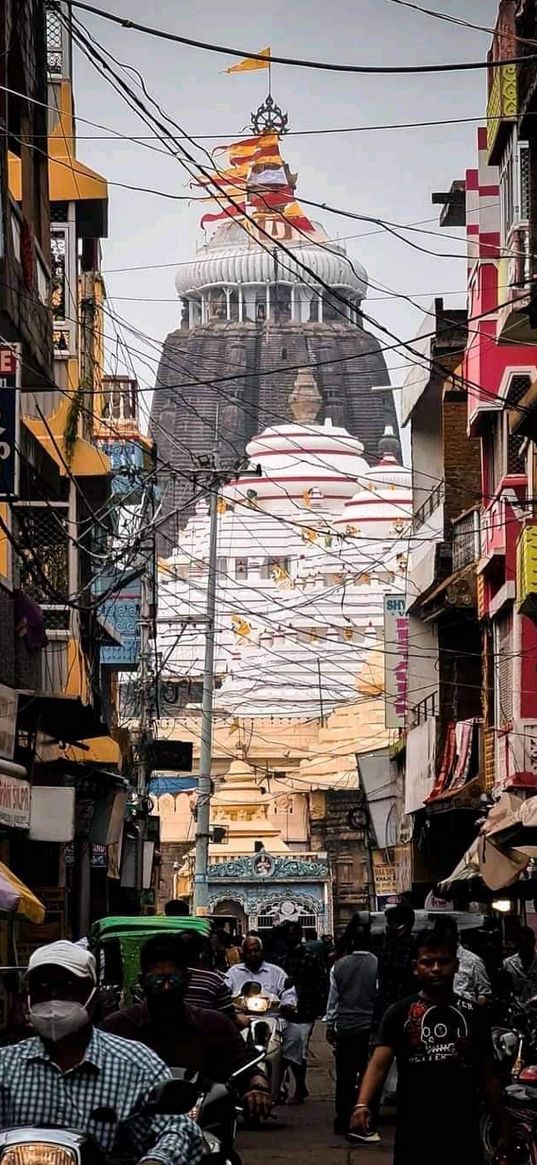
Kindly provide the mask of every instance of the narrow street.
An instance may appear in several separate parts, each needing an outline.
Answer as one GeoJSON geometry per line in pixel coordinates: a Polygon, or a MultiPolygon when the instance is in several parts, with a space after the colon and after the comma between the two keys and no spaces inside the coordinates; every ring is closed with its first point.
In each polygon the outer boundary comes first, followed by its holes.
{"type": "Polygon", "coordinates": [[[278,1110],[277,1119],[264,1124],[258,1132],[244,1131],[239,1132],[238,1148],[245,1165],[278,1165],[285,1162],[292,1162],[296,1165],[328,1165],[332,1162],[342,1165],[359,1165],[358,1158],[365,1165],[388,1165],[391,1160],[392,1128],[385,1125],[381,1126],[382,1144],[353,1148],[341,1137],[333,1133],[333,1107],[334,1079],[332,1053],[324,1038],[324,1025],[318,1023],[311,1045],[308,1072],[309,1100],[301,1107],[284,1107],[278,1110]]]}

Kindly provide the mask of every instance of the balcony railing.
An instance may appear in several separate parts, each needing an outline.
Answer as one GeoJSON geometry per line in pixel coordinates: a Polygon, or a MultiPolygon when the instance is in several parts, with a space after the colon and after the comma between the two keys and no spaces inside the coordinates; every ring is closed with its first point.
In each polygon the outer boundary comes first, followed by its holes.
{"type": "Polygon", "coordinates": [[[414,531],[423,526],[435,511],[443,504],[445,495],[445,489],[444,482],[440,481],[435,487],[415,513],[414,516],[414,531]]]}
{"type": "Polygon", "coordinates": [[[438,692],[433,692],[411,708],[411,720],[414,728],[427,720],[436,717],[438,710],[438,692]]]}
{"type": "Polygon", "coordinates": [[[518,611],[533,618],[537,618],[537,523],[527,523],[521,531],[517,544],[516,569],[516,599],[518,611]]]}
{"type": "Polygon", "coordinates": [[[452,540],[453,570],[455,571],[463,569],[476,563],[480,556],[480,510],[475,508],[468,511],[452,522],[453,542],[452,540]]]}

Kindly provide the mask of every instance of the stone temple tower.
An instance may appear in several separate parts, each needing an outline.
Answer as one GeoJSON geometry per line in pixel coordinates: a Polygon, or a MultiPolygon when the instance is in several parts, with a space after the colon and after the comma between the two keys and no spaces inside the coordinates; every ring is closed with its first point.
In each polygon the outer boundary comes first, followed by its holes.
{"type": "Polygon", "coordinates": [[[379,443],[388,424],[398,442],[397,418],[384,357],[378,340],[364,328],[360,307],[367,293],[367,273],[360,263],[347,257],[343,244],[331,240],[322,226],[309,220],[295,200],[296,179],[280,155],[278,128],[273,119],[260,137],[249,140],[258,150],[250,165],[244,165],[245,147],[239,143],[240,164],[225,173],[246,175],[233,180],[231,206],[225,207],[223,194],[218,196],[219,214],[204,216],[217,222],[192,261],[180,266],[175,279],[180,305],[180,326],[164,340],[151,416],[151,429],[162,462],[174,468],[170,474],[163,470],[163,522],[160,527],[160,553],[169,555],[187,518],[194,487],[188,476],[199,466],[198,457],[210,454],[216,444],[223,463],[240,461],[250,437],[269,426],[291,420],[289,400],[299,370],[312,368],[321,397],[320,421],[326,418],[360,438],[368,461],[378,461],[379,443]]]}

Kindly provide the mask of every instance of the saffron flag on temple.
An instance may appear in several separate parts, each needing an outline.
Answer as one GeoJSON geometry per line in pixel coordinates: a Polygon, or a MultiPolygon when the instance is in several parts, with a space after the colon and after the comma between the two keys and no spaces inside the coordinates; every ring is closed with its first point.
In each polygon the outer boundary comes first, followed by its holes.
{"type": "Polygon", "coordinates": [[[228,218],[232,218],[242,216],[246,214],[246,208],[245,204],[230,205],[223,207],[218,213],[212,214],[204,214],[200,221],[201,229],[204,229],[206,223],[211,223],[228,218]]]}
{"type": "Polygon", "coordinates": [[[259,52],[256,57],[247,57],[235,64],[227,68],[226,72],[230,74],[246,71],[252,71],[262,69],[270,68],[271,47],[266,47],[259,52]]]}
{"type": "Polygon", "coordinates": [[[294,226],[297,231],[311,233],[315,231],[315,227],[304,213],[303,209],[298,202],[295,201],[285,206],[282,212],[284,217],[294,226]]]}

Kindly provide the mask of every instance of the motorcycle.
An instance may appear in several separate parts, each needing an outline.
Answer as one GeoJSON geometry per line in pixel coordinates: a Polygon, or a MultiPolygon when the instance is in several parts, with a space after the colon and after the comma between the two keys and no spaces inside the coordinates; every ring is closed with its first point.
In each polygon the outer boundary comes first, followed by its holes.
{"type": "Polygon", "coordinates": [[[278,1013],[280,1005],[278,997],[267,992],[257,983],[252,981],[244,984],[240,996],[235,997],[233,1001],[239,1022],[242,1028],[241,1033],[243,1038],[252,1052],[263,1052],[263,1060],[271,1088],[271,1097],[273,1105],[277,1105],[281,1098],[283,1069],[282,1056],[282,1038],[283,1022],[278,1013]]]}
{"type": "Polygon", "coordinates": [[[171,1069],[176,1083],[182,1087],[183,1093],[180,1111],[187,1115],[199,1125],[203,1135],[204,1149],[202,1160],[207,1165],[242,1165],[241,1158],[235,1148],[235,1141],[238,1117],[243,1111],[237,1091],[237,1086],[241,1076],[246,1072],[250,1072],[264,1060],[263,1054],[258,1053],[253,1059],[234,1073],[227,1084],[213,1083],[199,1074],[182,1069],[171,1069]]]}
{"type": "MultiPolygon", "coordinates": [[[[0,1130],[0,1165],[115,1165],[120,1162],[124,1165],[135,1165],[136,1157],[124,1147],[130,1121],[126,1121],[117,1129],[116,1144],[111,1154],[105,1153],[92,1136],[75,1129],[50,1126],[20,1126],[0,1130]]],[[[149,1107],[143,1111],[156,1115],[176,1115],[183,1112],[182,1103],[182,1091],[175,1080],[166,1080],[155,1089],[149,1107]]],[[[207,1165],[220,1165],[221,1159],[218,1154],[221,1145],[215,1145],[215,1139],[211,1138],[207,1148],[207,1165]]],[[[135,1119],[136,1113],[129,1119],[135,1119]]]]}
{"type": "MultiPolygon", "coordinates": [[[[504,1103],[511,1125],[514,1151],[513,1158],[517,1165],[537,1165],[537,1067],[529,1067],[521,1070],[517,1083],[510,1084],[504,1090],[504,1103]]],[[[496,1161],[498,1157],[497,1137],[492,1117],[487,1113],[483,1118],[481,1128],[482,1140],[486,1161],[496,1161]]]]}
{"type": "MultiPolygon", "coordinates": [[[[511,1003],[508,1014],[509,1024],[492,1027],[492,1039],[495,1058],[504,1087],[503,1094],[504,1103],[512,1128],[515,1160],[518,1165],[537,1165],[537,1065],[526,1062],[535,1057],[537,1050],[537,997],[533,997],[523,1005],[516,1002],[511,1003]]],[[[490,1114],[484,1114],[481,1126],[482,1139],[486,1160],[496,1160],[498,1155],[496,1131],[490,1114]]]]}

